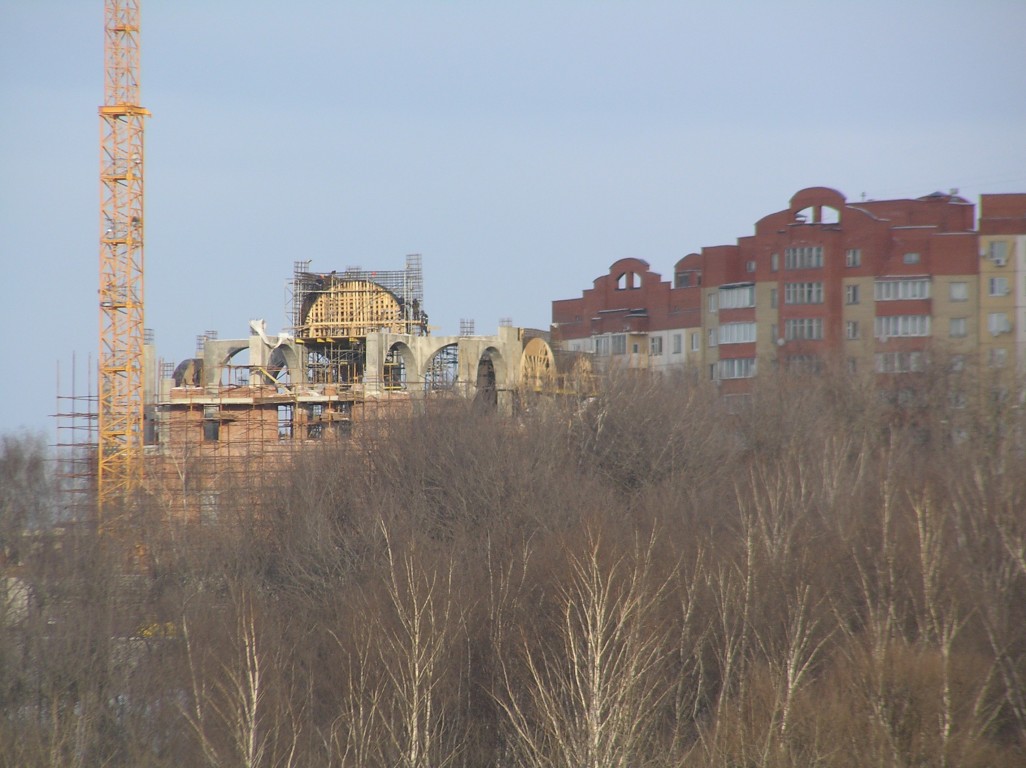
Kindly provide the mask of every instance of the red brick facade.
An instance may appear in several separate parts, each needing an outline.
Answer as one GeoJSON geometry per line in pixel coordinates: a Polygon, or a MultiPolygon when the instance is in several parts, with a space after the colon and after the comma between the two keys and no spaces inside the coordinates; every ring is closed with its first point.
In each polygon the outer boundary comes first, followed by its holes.
{"type": "Polygon", "coordinates": [[[700,365],[728,391],[745,388],[734,380],[752,377],[758,365],[818,364],[829,356],[844,361],[852,371],[871,366],[883,374],[917,369],[928,349],[939,347],[958,355],[974,350],[984,319],[980,314],[980,234],[1020,234],[1026,232],[1026,195],[984,195],[981,202],[986,214],[977,233],[974,204],[954,194],[936,193],[915,199],[849,202],[837,190],[817,186],[797,191],[786,208],[756,221],[755,234],[739,238],[734,245],[708,247],[677,262],[672,285],[640,259],[620,259],[579,298],[553,301],[553,338],[568,348],[594,352],[597,358],[628,355],[625,364],[662,367],[690,363],[700,365]],[[667,345],[681,355],[667,354],[667,345]]]}

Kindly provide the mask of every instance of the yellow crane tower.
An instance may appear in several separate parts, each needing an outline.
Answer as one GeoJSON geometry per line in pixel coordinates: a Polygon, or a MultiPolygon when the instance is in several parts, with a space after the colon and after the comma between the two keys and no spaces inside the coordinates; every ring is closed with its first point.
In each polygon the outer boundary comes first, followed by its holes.
{"type": "Polygon", "coordinates": [[[100,514],[114,499],[125,498],[141,484],[144,432],[144,278],[143,241],[144,120],[150,113],[139,105],[140,80],[139,0],[105,0],[105,103],[99,109],[101,133],[100,176],[99,341],[98,370],[98,448],[97,489],[100,514]]]}

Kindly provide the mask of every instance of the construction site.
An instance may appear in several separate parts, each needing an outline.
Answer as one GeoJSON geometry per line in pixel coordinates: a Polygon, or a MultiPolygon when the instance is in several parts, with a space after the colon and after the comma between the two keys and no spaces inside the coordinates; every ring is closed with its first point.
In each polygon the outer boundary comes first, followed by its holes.
{"type": "Polygon", "coordinates": [[[100,199],[99,340],[95,382],[58,382],[57,443],[66,506],[81,520],[94,511],[101,524],[106,511],[142,495],[159,500],[168,513],[196,520],[216,515],[220,495],[231,490],[234,499],[247,488],[246,477],[285,466],[294,451],[328,440],[370,441],[397,418],[413,417],[438,403],[467,400],[510,416],[523,393],[581,393],[588,385],[580,354],[558,362],[545,332],[522,329],[502,321],[495,335],[475,335],[472,321],[462,321],[459,336],[432,335],[425,306],[422,257],[407,255],[403,268],[389,271],[356,267],[316,272],[309,261],[294,262],[286,312],[292,326],[272,335],[263,320],[251,320],[242,335],[226,338],[214,330],[198,334],[195,356],[178,362],[160,359],[144,320],[144,123],[150,112],[140,105],[139,0],[105,0],[105,103],[100,108],[100,199]]]}

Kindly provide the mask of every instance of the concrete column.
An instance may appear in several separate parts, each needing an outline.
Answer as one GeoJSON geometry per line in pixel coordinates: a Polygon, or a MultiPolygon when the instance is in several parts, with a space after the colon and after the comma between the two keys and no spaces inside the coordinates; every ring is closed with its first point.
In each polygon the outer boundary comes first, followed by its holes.
{"type": "Polygon", "coordinates": [[[364,391],[367,396],[380,396],[383,391],[383,375],[384,359],[387,349],[390,345],[386,334],[376,333],[366,335],[365,342],[364,391]]]}

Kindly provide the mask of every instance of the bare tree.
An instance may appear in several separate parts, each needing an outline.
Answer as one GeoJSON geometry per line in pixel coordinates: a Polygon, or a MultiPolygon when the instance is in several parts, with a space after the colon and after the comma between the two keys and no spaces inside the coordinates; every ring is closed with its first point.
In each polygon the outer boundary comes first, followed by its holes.
{"type": "Polygon", "coordinates": [[[505,716],[510,748],[521,766],[583,766],[587,768],[641,766],[655,762],[660,712],[671,693],[671,684],[663,674],[669,648],[667,629],[656,620],[660,603],[667,595],[670,579],[654,571],[651,555],[654,541],[638,542],[631,553],[609,556],[598,535],[588,535],[583,553],[568,552],[569,568],[566,584],[556,585],[558,623],[553,644],[540,644],[524,636],[519,644],[518,669],[503,660],[503,687],[496,698],[505,716]]]}
{"type": "Polygon", "coordinates": [[[211,658],[212,647],[200,649],[191,631],[191,620],[183,613],[181,624],[190,677],[190,701],[183,708],[183,714],[194,732],[205,760],[213,768],[240,766],[244,768],[291,768],[297,764],[297,747],[301,729],[300,712],[292,704],[288,690],[280,690],[283,669],[289,663],[280,651],[273,654],[265,648],[251,594],[242,589],[233,600],[234,625],[221,647],[227,651],[221,658],[211,658]],[[276,681],[280,688],[274,696],[276,681]]]}

